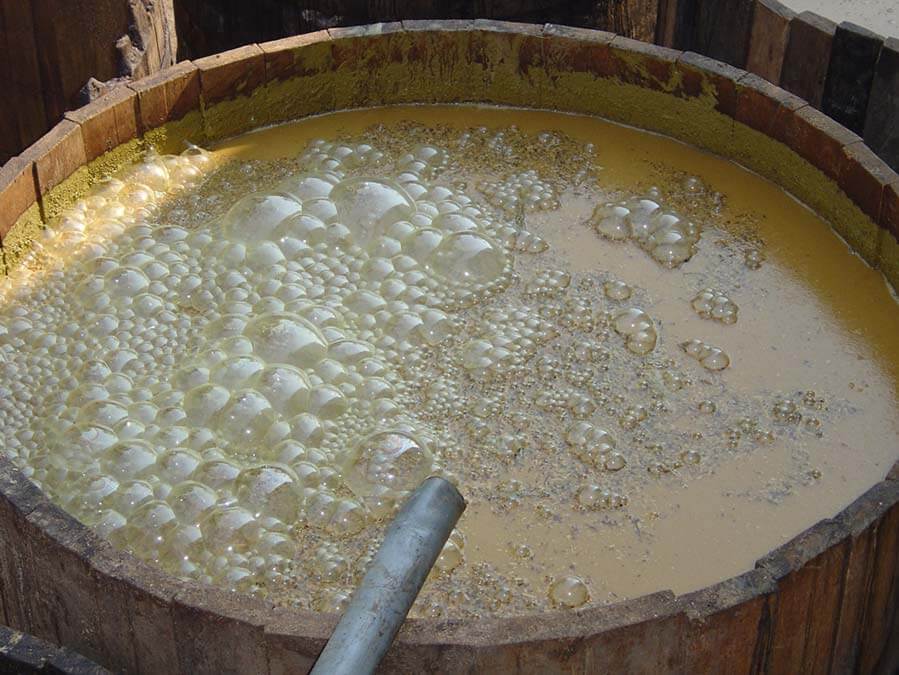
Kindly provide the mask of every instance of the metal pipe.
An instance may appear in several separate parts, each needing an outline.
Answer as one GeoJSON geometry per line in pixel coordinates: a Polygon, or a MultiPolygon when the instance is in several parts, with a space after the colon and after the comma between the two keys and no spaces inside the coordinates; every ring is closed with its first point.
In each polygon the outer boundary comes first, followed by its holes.
{"type": "Polygon", "coordinates": [[[387,530],[382,544],[334,631],[312,670],[310,675],[363,675],[373,673],[393,641],[449,535],[467,505],[452,483],[438,477],[430,477],[423,482],[406,502],[387,530]]]}

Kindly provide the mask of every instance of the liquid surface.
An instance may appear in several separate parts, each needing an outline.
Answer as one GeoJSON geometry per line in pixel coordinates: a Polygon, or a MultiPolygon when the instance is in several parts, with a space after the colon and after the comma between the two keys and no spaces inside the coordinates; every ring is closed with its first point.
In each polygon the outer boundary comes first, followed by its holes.
{"type": "Polygon", "coordinates": [[[750,569],[756,559],[819,520],[833,515],[885,475],[896,458],[899,312],[881,277],[851,253],[823,222],[772,185],[738,167],[672,141],[589,118],[497,108],[385,108],[332,115],[244,135],[207,153],[193,148],[180,157],[155,157],[104,184],[57,222],[39,249],[0,291],[0,438],[21,468],[59,503],[113,542],[184,577],[267,596],[278,603],[339,612],[360,579],[393,511],[425,476],[436,473],[454,479],[470,503],[412,613],[422,616],[505,615],[606,603],[664,589],[685,593],[750,569]]]}

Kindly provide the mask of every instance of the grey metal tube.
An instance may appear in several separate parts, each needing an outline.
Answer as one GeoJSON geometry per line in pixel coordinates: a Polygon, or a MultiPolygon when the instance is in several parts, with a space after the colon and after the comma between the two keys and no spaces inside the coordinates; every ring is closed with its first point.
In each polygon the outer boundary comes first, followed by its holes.
{"type": "Polygon", "coordinates": [[[387,530],[382,544],[334,631],[312,670],[310,675],[362,675],[373,673],[393,641],[449,535],[467,505],[452,483],[438,477],[430,477],[421,484],[406,502],[387,530]]]}

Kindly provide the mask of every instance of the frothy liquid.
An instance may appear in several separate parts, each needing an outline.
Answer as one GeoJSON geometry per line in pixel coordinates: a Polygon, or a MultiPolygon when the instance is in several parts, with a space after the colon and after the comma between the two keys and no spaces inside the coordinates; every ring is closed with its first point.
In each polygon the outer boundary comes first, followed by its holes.
{"type": "Polygon", "coordinates": [[[658,138],[586,118],[481,109],[401,108],[334,115],[244,136],[209,154],[193,147],[180,156],[154,157],[108,181],[59,219],[0,295],[0,439],[21,468],[59,503],[114,543],[180,576],[266,596],[275,602],[331,612],[343,608],[399,504],[427,475],[454,479],[470,504],[413,611],[422,616],[471,616],[581,607],[668,588],[680,593],[740,573],[764,553],[847,503],[883,476],[895,457],[898,311],[882,282],[820,222],[776,189],[732,165],[658,138]]]}

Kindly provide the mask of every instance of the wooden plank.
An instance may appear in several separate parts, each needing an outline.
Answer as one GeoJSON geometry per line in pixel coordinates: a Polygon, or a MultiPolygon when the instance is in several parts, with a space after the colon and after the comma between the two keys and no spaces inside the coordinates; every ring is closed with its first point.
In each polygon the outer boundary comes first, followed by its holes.
{"type": "Polygon", "coordinates": [[[199,95],[200,89],[199,72],[196,66],[189,62],[182,62],[172,67],[128,85],[138,95],[139,128],[142,134],[170,122],[178,120],[199,107],[199,95]]]}
{"type": "Polygon", "coordinates": [[[66,111],[78,107],[80,90],[90,77],[105,81],[118,75],[118,53],[115,46],[116,40],[128,32],[129,22],[127,3],[116,0],[69,0],[62,2],[51,0],[32,0],[27,3],[21,2],[2,3],[12,5],[30,5],[33,10],[34,34],[40,37],[40,49],[36,51],[39,64],[48,126],[60,119],[66,111]]]}
{"type": "Polygon", "coordinates": [[[884,44],[878,60],[869,100],[863,136],[867,145],[895,170],[899,171],[899,39],[889,38],[884,44]]]}
{"type": "Polygon", "coordinates": [[[821,105],[836,25],[831,21],[812,12],[802,12],[791,21],[788,43],[781,74],[780,86],[808,101],[818,109],[821,105]]]}
{"type": "Polygon", "coordinates": [[[200,59],[194,62],[199,71],[201,89],[204,102],[210,104],[226,99],[249,94],[265,81],[265,67],[263,50],[256,44],[250,44],[236,49],[200,59]]]}
{"type": "Polygon", "coordinates": [[[837,629],[835,633],[830,673],[856,673],[865,637],[864,625],[874,572],[877,565],[877,543],[884,516],[899,495],[899,485],[895,481],[887,480],[871,488],[836,517],[850,534],[850,548],[843,585],[842,600],[837,629]]]}
{"type": "Polygon", "coordinates": [[[656,44],[672,48],[675,46],[675,35],[676,29],[678,0],[659,0],[659,4],[657,14],[657,22],[655,38],[656,44]]]}
{"type": "Polygon", "coordinates": [[[841,609],[835,634],[831,659],[832,673],[852,672],[857,661],[862,632],[862,625],[873,564],[877,522],[869,528],[852,538],[843,586],[841,609]]]}
{"type": "Polygon", "coordinates": [[[691,50],[740,68],[745,68],[748,51],[754,6],[753,0],[696,0],[696,11],[692,37],[691,50]]]}
{"type": "Polygon", "coordinates": [[[755,7],[750,37],[749,49],[747,58],[746,69],[775,84],[779,84],[790,31],[790,23],[797,14],[777,0],[757,0],[755,7]]]}
{"type": "MultiPolygon", "coordinates": [[[[814,673],[829,672],[834,648],[834,640],[842,605],[842,593],[844,585],[846,569],[850,552],[850,542],[848,538],[842,542],[832,545],[824,552],[806,565],[806,569],[811,573],[814,591],[810,597],[809,620],[805,628],[804,652],[802,661],[805,672],[814,673]]],[[[795,631],[798,626],[792,626],[795,631]]]]}
{"type": "Polygon", "coordinates": [[[71,120],[63,119],[27,150],[23,157],[34,161],[38,192],[44,196],[87,162],[83,142],[81,127],[71,120]]]}
{"type": "Polygon", "coordinates": [[[866,608],[860,657],[857,667],[857,672],[890,672],[888,668],[881,668],[880,660],[888,654],[891,639],[895,637],[899,590],[899,509],[897,504],[884,517],[878,529],[876,548],[876,552],[866,608]]]}
{"type": "Polygon", "coordinates": [[[885,188],[896,179],[896,175],[883,160],[862,142],[858,142],[843,148],[844,159],[837,182],[846,195],[875,223],[880,219],[885,188]]]}
{"type": "Polygon", "coordinates": [[[38,198],[34,173],[33,163],[22,157],[16,156],[0,167],[0,214],[0,242],[6,236],[16,221],[38,198]]]}
{"type": "Polygon", "coordinates": [[[778,588],[776,613],[773,618],[770,648],[763,669],[765,673],[791,675],[798,673],[828,673],[843,593],[843,583],[850,546],[849,534],[841,522],[825,520],[818,523],[756,563],[756,568],[770,573],[778,588]]]}
{"type": "Polygon", "coordinates": [[[646,42],[651,42],[655,37],[658,7],[658,0],[601,0],[595,4],[596,28],[646,42]]]}
{"type": "Polygon", "coordinates": [[[40,137],[55,120],[46,114],[35,35],[30,2],[0,2],[0,24],[5,32],[8,75],[10,79],[4,80],[7,94],[14,103],[9,106],[14,116],[17,130],[15,137],[17,148],[12,154],[17,154],[40,137]]]}
{"type": "Polygon", "coordinates": [[[65,119],[73,121],[81,125],[86,158],[89,162],[120,145],[134,139],[137,134],[137,94],[128,87],[120,86],[89,104],[65,115],[65,119]]]}
{"type": "MultiPolygon", "coordinates": [[[[15,106],[8,100],[5,105],[0,106],[0,165],[4,164],[8,159],[19,152],[20,146],[15,106]]],[[[0,82],[10,82],[13,74],[9,56],[7,41],[7,31],[3,14],[0,10],[0,82]]]]}
{"type": "Polygon", "coordinates": [[[694,51],[693,40],[693,32],[698,6],[699,0],[676,0],[674,7],[674,23],[673,48],[688,51],[694,51]]]}
{"type": "Polygon", "coordinates": [[[848,22],[843,22],[837,28],[834,38],[829,67],[822,102],[822,110],[827,114],[857,134],[863,134],[869,97],[874,77],[874,71],[883,42],[882,37],[864,28],[848,22]]]}
{"type": "Polygon", "coordinates": [[[767,661],[771,638],[772,622],[777,603],[777,587],[765,571],[756,569],[736,577],[681,597],[690,624],[685,645],[685,673],[758,673],[767,661]]]}

